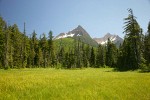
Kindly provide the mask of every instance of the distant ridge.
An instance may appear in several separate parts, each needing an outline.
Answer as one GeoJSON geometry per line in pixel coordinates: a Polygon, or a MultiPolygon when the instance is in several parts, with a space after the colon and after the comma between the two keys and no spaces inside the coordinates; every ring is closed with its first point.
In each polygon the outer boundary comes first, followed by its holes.
{"type": "Polygon", "coordinates": [[[123,39],[117,35],[113,35],[109,33],[107,33],[104,37],[100,38],[93,38],[98,44],[105,45],[107,43],[108,39],[109,38],[112,42],[118,46],[123,43],[123,39]]]}

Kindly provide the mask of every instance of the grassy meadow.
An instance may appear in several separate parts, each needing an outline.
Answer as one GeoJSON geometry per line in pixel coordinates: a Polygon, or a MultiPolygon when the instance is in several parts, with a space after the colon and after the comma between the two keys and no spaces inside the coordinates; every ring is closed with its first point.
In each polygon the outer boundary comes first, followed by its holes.
{"type": "Polygon", "coordinates": [[[102,68],[96,69],[90,68],[77,70],[57,69],[48,68],[44,69],[42,68],[38,69],[37,68],[33,69],[20,69],[0,70],[0,100],[111,100],[149,100],[150,98],[150,73],[139,73],[138,71],[130,72],[131,71],[125,72],[117,72],[111,71],[114,69],[108,68],[102,68]]]}

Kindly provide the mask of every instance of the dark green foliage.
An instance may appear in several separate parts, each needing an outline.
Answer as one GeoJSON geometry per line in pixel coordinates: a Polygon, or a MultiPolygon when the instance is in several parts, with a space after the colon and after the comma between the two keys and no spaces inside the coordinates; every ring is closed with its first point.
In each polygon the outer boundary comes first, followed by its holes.
{"type": "Polygon", "coordinates": [[[105,51],[105,47],[101,45],[99,45],[97,49],[96,60],[96,66],[97,68],[105,66],[105,58],[106,52],[105,51]]]}
{"type": "Polygon", "coordinates": [[[65,56],[64,47],[61,47],[59,52],[58,53],[58,62],[62,64],[64,61],[63,61],[65,56]]]}
{"type": "Polygon", "coordinates": [[[148,25],[148,30],[146,36],[145,34],[144,43],[144,56],[147,64],[149,64],[150,62],[150,21],[148,25]]]}
{"type": "Polygon", "coordinates": [[[125,37],[124,42],[121,48],[120,48],[118,64],[118,68],[121,70],[134,70],[140,68],[140,66],[142,63],[142,57],[143,59],[141,50],[142,48],[142,34],[140,26],[139,26],[137,21],[136,20],[136,19],[133,14],[132,9],[127,10],[129,11],[129,16],[126,18],[125,19],[126,23],[125,21],[124,31],[125,30],[124,32],[126,33],[125,37]]]}
{"type": "Polygon", "coordinates": [[[142,64],[144,66],[141,66],[142,70],[145,71],[150,71],[150,23],[149,21],[147,33],[145,36],[144,41],[144,56],[146,65],[142,64]]]}
{"type": "Polygon", "coordinates": [[[91,50],[90,61],[90,67],[95,67],[95,57],[94,48],[92,46],[91,50]]]}
{"type": "Polygon", "coordinates": [[[8,29],[7,30],[7,26],[5,26],[5,34],[4,38],[5,36],[4,41],[5,39],[4,44],[4,69],[8,69],[9,67],[8,62],[8,58],[9,54],[8,56],[9,44],[9,33],[10,33],[8,29]]]}
{"type": "Polygon", "coordinates": [[[0,17],[0,68],[2,68],[4,64],[3,61],[4,63],[4,54],[3,56],[4,48],[4,44],[5,38],[4,40],[5,35],[4,31],[5,33],[5,28],[6,24],[4,20],[3,21],[2,17],[0,17]]]}
{"type": "Polygon", "coordinates": [[[24,24],[24,28],[23,35],[22,48],[22,68],[25,68],[27,65],[27,44],[26,46],[27,42],[26,31],[25,26],[25,22],[24,24]]]}
{"type": "Polygon", "coordinates": [[[37,66],[37,55],[38,43],[36,35],[38,35],[34,32],[36,31],[33,31],[31,40],[30,41],[30,56],[28,56],[32,59],[30,61],[33,68],[36,64],[37,66]]]}
{"type": "Polygon", "coordinates": [[[81,54],[81,58],[82,66],[87,67],[88,67],[88,58],[86,54],[86,50],[85,45],[83,42],[82,45],[81,50],[82,50],[81,54]]]}
{"type": "Polygon", "coordinates": [[[49,33],[49,34],[48,38],[49,36],[48,43],[48,65],[52,67],[53,66],[55,65],[55,56],[54,51],[53,38],[53,34],[51,30],[49,33]]]}
{"type": "Polygon", "coordinates": [[[117,49],[115,45],[116,44],[113,44],[110,40],[109,38],[107,43],[106,50],[106,65],[112,67],[116,67],[117,59],[117,49]]]}
{"type": "Polygon", "coordinates": [[[11,54],[13,55],[9,55],[14,58],[10,59],[13,61],[13,65],[10,65],[15,68],[19,68],[22,67],[22,55],[23,57],[22,52],[22,42],[23,38],[21,32],[19,30],[17,25],[15,24],[11,27],[10,28],[11,33],[10,36],[10,40],[11,38],[10,42],[11,40],[9,47],[11,47],[11,54]]]}

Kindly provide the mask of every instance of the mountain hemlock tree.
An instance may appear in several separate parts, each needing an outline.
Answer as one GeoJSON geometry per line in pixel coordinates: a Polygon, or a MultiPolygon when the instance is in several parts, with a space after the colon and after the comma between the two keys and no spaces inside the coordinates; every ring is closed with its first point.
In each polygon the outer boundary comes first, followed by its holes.
{"type": "Polygon", "coordinates": [[[140,68],[142,55],[141,50],[141,29],[137,21],[136,22],[136,18],[133,14],[133,13],[132,9],[128,9],[129,14],[127,18],[123,19],[125,20],[124,33],[126,33],[125,36],[124,42],[122,46],[121,53],[122,51],[122,57],[119,57],[120,60],[122,64],[123,68],[119,67],[120,68],[123,70],[134,70],[140,68]]]}

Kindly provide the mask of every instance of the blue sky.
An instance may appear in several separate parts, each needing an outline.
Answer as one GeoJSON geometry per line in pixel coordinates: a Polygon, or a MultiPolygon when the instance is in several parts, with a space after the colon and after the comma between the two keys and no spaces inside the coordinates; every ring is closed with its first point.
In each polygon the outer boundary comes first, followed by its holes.
{"type": "Polygon", "coordinates": [[[150,20],[150,0],[0,0],[0,16],[2,16],[5,21],[12,25],[16,23],[21,31],[23,31],[23,23],[26,22],[26,29],[27,35],[29,35],[35,30],[38,35],[38,36],[43,33],[49,34],[47,33],[51,30],[53,31],[53,35],[55,36],[62,32],[67,32],[73,29],[79,25],[81,25],[93,38],[96,37],[101,37],[108,33],[116,34],[122,37],[124,36],[123,31],[124,22],[123,18],[127,17],[128,13],[127,9],[132,8],[135,16],[137,17],[137,20],[144,31],[145,33],[147,30],[148,23],[150,20]]]}

